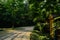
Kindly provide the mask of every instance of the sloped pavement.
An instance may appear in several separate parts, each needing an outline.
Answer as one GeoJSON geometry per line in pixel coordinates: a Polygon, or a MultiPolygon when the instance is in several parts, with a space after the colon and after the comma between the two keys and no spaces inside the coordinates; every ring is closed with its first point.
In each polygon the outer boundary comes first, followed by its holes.
{"type": "Polygon", "coordinates": [[[4,35],[0,36],[0,40],[30,40],[30,36],[31,32],[33,29],[33,27],[19,27],[19,28],[12,30],[7,30],[11,32],[7,33],[7,35],[4,35]]]}

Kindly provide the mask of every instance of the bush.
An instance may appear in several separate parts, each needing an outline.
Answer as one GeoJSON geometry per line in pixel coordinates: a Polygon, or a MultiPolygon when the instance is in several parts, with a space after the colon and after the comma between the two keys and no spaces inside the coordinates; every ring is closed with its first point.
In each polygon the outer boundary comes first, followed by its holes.
{"type": "Polygon", "coordinates": [[[38,32],[40,31],[35,30],[35,32],[34,30],[30,36],[30,40],[49,40],[49,38],[45,35],[38,32]]]}
{"type": "Polygon", "coordinates": [[[40,32],[36,30],[34,30],[30,36],[30,40],[39,40],[39,38],[40,32]]]}
{"type": "MultiPolygon", "coordinates": [[[[37,24],[34,28],[34,29],[30,37],[31,40],[50,40],[49,33],[49,31],[48,28],[49,30],[48,25],[42,25],[44,24],[40,25],[37,24]]],[[[41,23],[40,22],[40,24],[41,24],[41,23]]]]}

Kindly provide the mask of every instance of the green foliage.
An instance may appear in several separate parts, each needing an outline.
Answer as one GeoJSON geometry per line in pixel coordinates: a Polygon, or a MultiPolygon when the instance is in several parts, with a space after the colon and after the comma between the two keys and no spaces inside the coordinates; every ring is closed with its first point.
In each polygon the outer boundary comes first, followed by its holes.
{"type": "Polygon", "coordinates": [[[53,0],[52,1],[50,0],[51,1],[45,0],[39,0],[41,1],[37,0],[33,0],[31,1],[32,0],[28,1],[30,2],[30,6],[29,7],[33,14],[34,16],[35,14],[34,19],[39,19],[40,17],[40,20],[44,20],[42,21],[46,20],[46,19],[49,15],[50,14],[58,14],[56,13],[60,14],[58,13],[60,9],[59,6],[60,6],[59,3],[60,1],[56,0],[55,1],[53,0]],[[57,9],[58,9],[58,10],[57,11],[57,9]]]}
{"type": "Polygon", "coordinates": [[[31,35],[30,38],[30,40],[49,40],[49,38],[45,35],[41,34],[39,31],[35,30],[34,30],[31,35]]]}
{"type": "Polygon", "coordinates": [[[14,26],[18,25],[16,26],[20,25],[18,26],[24,25],[22,26],[27,25],[31,25],[32,19],[33,19],[30,13],[29,14],[28,4],[28,0],[26,4],[22,1],[26,1],[24,0],[0,0],[0,20],[3,26],[3,24],[6,25],[8,24],[12,26],[16,25],[14,26]]]}
{"type": "Polygon", "coordinates": [[[35,33],[33,33],[32,35],[31,33],[31,37],[30,40],[39,40],[39,35],[35,33]]]}
{"type": "MultiPolygon", "coordinates": [[[[29,8],[33,16],[33,20],[36,23],[34,30],[36,30],[39,31],[41,33],[39,37],[37,37],[38,39],[35,40],[44,40],[46,36],[47,38],[46,40],[48,39],[48,40],[50,40],[49,38],[51,37],[49,37],[50,35],[49,35],[49,30],[48,30],[49,29],[49,20],[48,20],[49,19],[49,16],[50,14],[53,15],[54,18],[60,15],[60,11],[59,10],[60,10],[60,0],[29,0],[29,8]],[[41,37],[41,39],[39,39],[41,37]],[[47,35],[48,32],[48,35],[47,35]],[[41,35],[42,34],[42,36],[41,35]],[[43,37],[43,36],[45,36],[43,37]],[[45,32],[44,32],[45,31],[45,32]]],[[[54,25],[54,28],[56,25],[54,25]]],[[[54,23],[56,23],[55,21],[54,23]]],[[[32,39],[34,39],[33,37],[32,39]]],[[[36,34],[36,33],[34,32],[36,34]]],[[[33,36],[34,34],[32,36],[33,36]]],[[[59,24],[59,23],[58,23],[59,24]]],[[[32,32],[33,33],[33,32],[32,32]]],[[[38,34],[37,34],[38,35],[38,34]]]]}

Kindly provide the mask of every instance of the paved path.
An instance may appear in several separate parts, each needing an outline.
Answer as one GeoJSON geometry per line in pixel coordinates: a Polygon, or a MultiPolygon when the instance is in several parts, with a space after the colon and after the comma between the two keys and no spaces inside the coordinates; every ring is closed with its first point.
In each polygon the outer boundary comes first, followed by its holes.
{"type": "Polygon", "coordinates": [[[30,36],[32,29],[33,31],[33,26],[32,28],[30,27],[23,27],[24,30],[13,30],[9,33],[8,33],[5,35],[0,36],[0,40],[30,40],[30,36]]]}

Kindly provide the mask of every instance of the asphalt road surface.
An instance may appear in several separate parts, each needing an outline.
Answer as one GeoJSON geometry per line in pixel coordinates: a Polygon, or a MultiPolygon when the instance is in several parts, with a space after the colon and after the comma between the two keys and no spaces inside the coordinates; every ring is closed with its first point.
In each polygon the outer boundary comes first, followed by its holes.
{"type": "Polygon", "coordinates": [[[0,35],[0,40],[30,40],[30,36],[31,32],[33,29],[33,27],[21,27],[24,29],[20,30],[13,30],[9,33],[8,33],[5,35],[0,35]]]}

